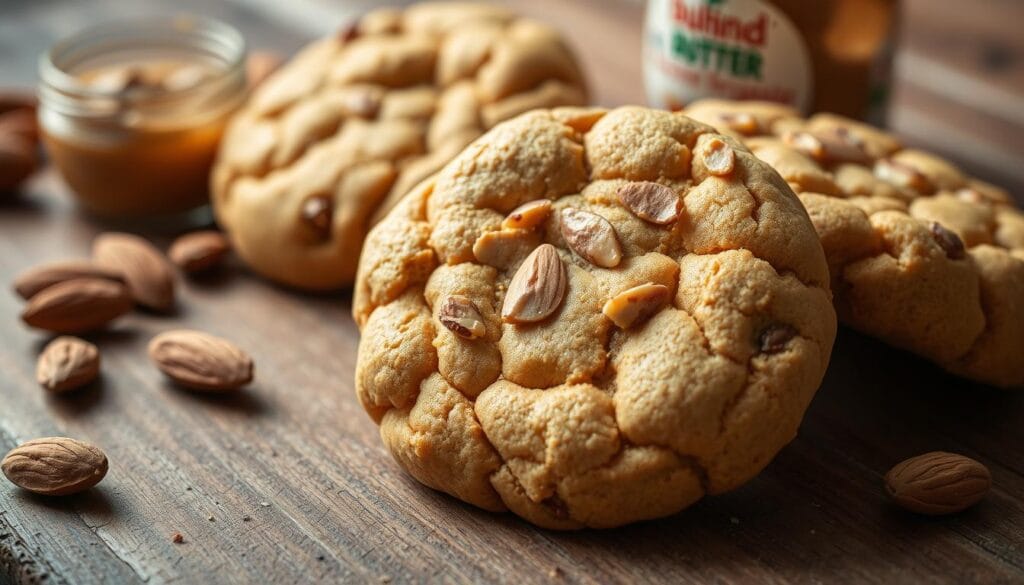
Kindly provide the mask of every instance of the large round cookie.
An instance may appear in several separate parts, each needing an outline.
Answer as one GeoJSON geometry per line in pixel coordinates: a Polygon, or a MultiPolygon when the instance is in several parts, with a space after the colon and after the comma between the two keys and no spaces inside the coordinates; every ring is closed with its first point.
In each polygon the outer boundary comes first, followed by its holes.
{"type": "Polygon", "coordinates": [[[543,24],[518,18],[499,6],[468,4],[418,4],[403,11],[387,8],[368,13],[352,28],[310,45],[258,89],[226,132],[213,174],[213,201],[218,221],[229,234],[238,253],[257,271],[284,284],[307,289],[332,289],[352,284],[362,243],[370,227],[412,186],[437,170],[476,137],[500,121],[533,108],[583,104],[586,98],[580,69],[557,33],[543,24]]]}
{"type": "Polygon", "coordinates": [[[609,527],[675,513],[703,497],[735,488],[755,476],[793,436],[827,366],[836,328],[824,255],[808,216],[783,179],[736,142],[680,114],[630,107],[610,111],[573,108],[535,111],[499,125],[470,146],[432,178],[415,187],[371,233],[362,252],[353,313],[362,331],[355,379],[359,400],[380,427],[383,441],[396,460],[421,482],[490,511],[510,510],[536,524],[552,528],[609,527]]]}
{"type": "Polygon", "coordinates": [[[821,238],[829,262],[837,310],[843,322],[898,347],[908,349],[961,376],[999,386],[1024,387],[1024,363],[1019,354],[1024,345],[1024,215],[1004,190],[967,177],[950,162],[922,151],[903,148],[897,139],[878,129],[831,114],[820,114],[802,121],[793,110],[772,104],[707,101],[693,104],[685,113],[743,139],[754,153],[777,169],[795,190],[806,207],[821,238]]]}

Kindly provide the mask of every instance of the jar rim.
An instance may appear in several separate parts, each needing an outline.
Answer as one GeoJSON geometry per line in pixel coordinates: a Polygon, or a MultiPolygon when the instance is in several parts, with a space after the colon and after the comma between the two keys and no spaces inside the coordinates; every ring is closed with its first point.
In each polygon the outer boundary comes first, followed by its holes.
{"type": "Polygon", "coordinates": [[[111,55],[133,48],[145,47],[201,52],[222,65],[212,75],[196,84],[181,88],[164,88],[159,93],[160,100],[173,100],[186,97],[230,82],[240,73],[244,78],[244,64],[247,50],[244,38],[237,29],[217,19],[189,14],[116,20],[88,27],[55,42],[39,59],[40,99],[73,110],[73,101],[109,98],[131,101],[131,96],[125,96],[120,92],[94,87],[80,80],[73,72],[74,67],[104,55],[111,55]]]}

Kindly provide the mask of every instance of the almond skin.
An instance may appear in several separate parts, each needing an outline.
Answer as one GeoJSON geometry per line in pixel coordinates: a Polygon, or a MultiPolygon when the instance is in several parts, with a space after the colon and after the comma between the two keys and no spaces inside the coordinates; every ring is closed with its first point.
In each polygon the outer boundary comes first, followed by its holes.
{"type": "Polygon", "coordinates": [[[105,268],[87,260],[73,260],[46,264],[31,268],[18,275],[14,282],[14,291],[24,299],[28,300],[41,291],[55,284],[69,280],[80,278],[92,278],[105,279],[124,284],[125,282],[123,275],[118,271],[105,268]]]}
{"type": "Polygon", "coordinates": [[[460,295],[452,295],[444,300],[438,311],[438,319],[445,327],[457,335],[467,339],[476,339],[486,334],[486,327],[476,305],[467,297],[460,295]]]}
{"type": "Polygon", "coordinates": [[[930,452],[904,461],[892,468],[884,477],[888,495],[900,506],[913,512],[928,515],[943,515],[961,511],[972,506],[984,498],[991,485],[991,476],[989,470],[979,462],[961,455],[945,452],[930,452]]]}
{"type": "Polygon", "coordinates": [[[57,338],[48,344],[41,354],[37,362],[36,377],[39,384],[50,392],[61,393],[78,388],[93,381],[98,377],[100,369],[100,354],[98,348],[93,344],[78,338],[69,336],[63,336],[57,338]]]}
{"type": "Polygon", "coordinates": [[[186,234],[176,239],[169,249],[168,256],[172,263],[186,273],[198,273],[208,271],[221,265],[230,250],[230,243],[223,233],[213,230],[207,230],[186,234]]]}
{"type": "Polygon", "coordinates": [[[174,271],[164,255],[146,240],[140,237],[124,233],[108,232],[97,237],[93,245],[93,257],[96,263],[103,267],[120,272],[124,275],[132,296],[139,305],[160,312],[171,312],[175,305],[175,282],[174,271]]]}
{"type": "Polygon", "coordinates": [[[682,205],[682,200],[674,190],[658,183],[650,182],[634,182],[625,184],[617,190],[617,195],[621,203],[635,215],[645,221],[659,225],[667,225],[673,223],[679,216],[682,205]]]}
{"type": "Polygon", "coordinates": [[[541,244],[524,261],[511,280],[502,306],[502,318],[508,323],[529,323],[541,321],[551,315],[562,303],[567,286],[566,268],[553,245],[541,244]]]}
{"type": "Polygon", "coordinates": [[[567,207],[560,212],[560,230],[563,237],[571,249],[591,263],[599,267],[610,268],[617,266],[621,260],[621,248],[614,227],[604,218],[596,214],[567,207]]]}
{"type": "Polygon", "coordinates": [[[79,278],[58,283],[45,289],[32,297],[22,312],[21,317],[24,322],[33,327],[59,333],[80,333],[99,329],[112,320],[130,311],[134,304],[126,286],[112,280],[93,278],[79,278]]]}
{"type": "Polygon", "coordinates": [[[108,469],[108,462],[104,453],[98,448],[85,442],[63,437],[50,437],[31,440],[20,445],[8,453],[0,464],[0,468],[8,479],[17,486],[37,494],[59,496],[78,493],[94,486],[102,480],[108,469]]]}
{"type": "Polygon", "coordinates": [[[163,333],[152,339],[148,348],[150,358],[163,373],[180,385],[191,389],[215,392],[222,392],[235,390],[251,382],[253,375],[253,361],[246,353],[227,340],[195,330],[176,330],[163,333]]]}

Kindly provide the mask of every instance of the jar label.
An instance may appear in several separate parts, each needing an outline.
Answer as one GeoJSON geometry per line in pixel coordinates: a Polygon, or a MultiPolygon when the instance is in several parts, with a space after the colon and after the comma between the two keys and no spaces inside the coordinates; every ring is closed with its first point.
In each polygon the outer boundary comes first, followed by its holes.
{"type": "Polygon", "coordinates": [[[646,89],[649,103],[654,107],[677,109],[697,99],[708,97],[742,100],[763,100],[784,103],[804,111],[810,106],[813,96],[812,62],[806,45],[798,29],[784,13],[764,0],[649,0],[646,19],[644,69],[646,89]]]}

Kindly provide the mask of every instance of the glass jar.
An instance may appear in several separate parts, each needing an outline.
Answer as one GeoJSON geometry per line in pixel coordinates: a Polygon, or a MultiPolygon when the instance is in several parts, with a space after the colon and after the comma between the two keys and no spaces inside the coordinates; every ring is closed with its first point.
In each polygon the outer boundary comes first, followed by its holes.
{"type": "Polygon", "coordinates": [[[805,113],[828,111],[881,123],[887,105],[898,0],[649,0],[646,18],[644,68],[648,101],[656,107],[677,108],[698,99],[710,97],[775,101],[796,107],[805,113]]]}
{"type": "Polygon", "coordinates": [[[115,217],[169,216],[207,205],[210,172],[226,122],[245,97],[245,41],[237,30],[216,20],[190,16],[179,16],[112,23],[93,27],[56,43],[40,60],[39,115],[40,129],[49,157],[84,207],[100,216],[115,217]]]}

